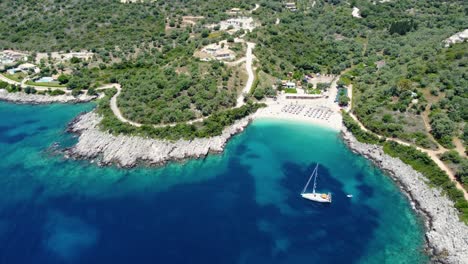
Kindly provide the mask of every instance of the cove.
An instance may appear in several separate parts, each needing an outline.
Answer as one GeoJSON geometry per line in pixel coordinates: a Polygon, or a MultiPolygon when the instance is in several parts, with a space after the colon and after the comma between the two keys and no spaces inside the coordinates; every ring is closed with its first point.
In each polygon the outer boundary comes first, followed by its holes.
{"type": "Polygon", "coordinates": [[[222,154],[209,156],[202,160],[192,160],[156,168],[119,169],[114,167],[99,167],[87,161],[68,160],[49,149],[57,142],[62,147],[70,146],[77,140],[64,131],[66,124],[81,112],[93,109],[93,104],[71,105],[47,105],[35,106],[0,103],[0,187],[0,263],[305,263],[427,263],[428,259],[424,252],[424,231],[422,222],[412,209],[410,204],[391,179],[365,159],[350,152],[342,142],[337,132],[310,125],[272,120],[256,120],[242,133],[232,139],[222,154]],[[320,164],[317,190],[333,192],[332,205],[315,204],[301,198],[299,194],[316,163],[320,164]],[[347,198],[346,194],[353,194],[353,198],[347,198]]]}

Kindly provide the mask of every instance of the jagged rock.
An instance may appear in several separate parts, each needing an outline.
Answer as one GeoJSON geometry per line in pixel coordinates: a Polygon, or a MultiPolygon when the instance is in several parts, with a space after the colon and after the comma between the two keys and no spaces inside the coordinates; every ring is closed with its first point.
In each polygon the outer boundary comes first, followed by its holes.
{"type": "Polygon", "coordinates": [[[204,157],[210,153],[217,153],[222,152],[227,141],[234,135],[242,131],[249,123],[252,117],[247,117],[237,121],[232,125],[224,129],[221,135],[209,138],[196,138],[192,140],[180,140],[173,142],[165,140],[158,140],[133,136],[119,135],[115,136],[109,133],[101,131],[98,127],[98,125],[102,119],[98,114],[91,112],[79,116],[69,124],[68,131],[79,134],[79,139],[77,144],[73,147],[67,150],[68,155],[79,158],[92,159],[100,156],[100,164],[107,165],[114,163],[122,167],[132,167],[136,165],[140,162],[144,162],[151,165],[160,165],[172,160],[181,160],[189,158],[199,158],[204,157]]]}
{"type": "Polygon", "coordinates": [[[457,211],[454,206],[453,202],[444,195],[439,188],[429,187],[428,183],[428,179],[397,158],[394,158],[385,154],[382,147],[358,142],[350,132],[344,130],[342,133],[343,138],[351,150],[356,153],[364,156],[390,175],[399,185],[403,191],[407,194],[413,203],[416,210],[424,217],[426,226],[426,240],[429,252],[432,254],[434,262],[459,264],[464,263],[468,263],[468,226],[459,220],[457,211]]]}
{"type": "Polygon", "coordinates": [[[59,95],[55,96],[34,94],[27,94],[22,92],[10,93],[4,89],[0,89],[0,100],[18,103],[31,104],[38,104],[61,103],[73,103],[88,102],[96,98],[95,96],[81,95],[77,97],[70,95],[63,94],[65,95],[59,95]]]}
{"type": "Polygon", "coordinates": [[[449,47],[454,44],[459,43],[463,43],[463,42],[468,40],[468,29],[464,29],[466,30],[459,32],[444,40],[445,45],[444,45],[446,48],[449,47]]]}

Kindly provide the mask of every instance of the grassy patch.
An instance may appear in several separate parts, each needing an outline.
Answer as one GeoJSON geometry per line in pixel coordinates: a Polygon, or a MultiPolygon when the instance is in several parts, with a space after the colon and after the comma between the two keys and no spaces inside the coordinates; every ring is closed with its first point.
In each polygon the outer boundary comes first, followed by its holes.
{"type": "Polygon", "coordinates": [[[297,90],[294,88],[285,88],[283,89],[285,93],[293,94],[297,94],[297,90]]]}
{"type": "Polygon", "coordinates": [[[213,39],[213,38],[217,38],[222,36],[223,32],[219,31],[215,31],[217,32],[213,32],[209,34],[208,38],[213,39]]]}
{"type": "Polygon", "coordinates": [[[308,89],[307,92],[309,94],[321,94],[321,90],[317,89],[308,89]]]}
{"type": "Polygon", "coordinates": [[[255,90],[258,86],[260,81],[259,74],[260,69],[257,69],[254,74],[255,74],[254,79],[253,85],[252,85],[250,90],[249,93],[249,94],[253,94],[255,90]]]}
{"type": "Polygon", "coordinates": [[[15,73],[17,74],[4,74],[5,77],[9,79],[17,82],[21,82],[24,78],[25,77],[24,74],[20,73],[15,73]]]}
{"type": "Polygon", "coordinates": [[[344,74],[340,77],[339,82],[340,83],[341,83],[347,86],[351,84],[352,83],[351,78],[353,77],[347,74],[344,74]]]}
{"type": "Polygon", "coordinates": [[[28,81],[25,83],[28,85],[34,86],[49,87],[66,88],[66,86],[64,85],[59,84],[61,83],[55,82],[42,83],[38,82],[28,81]]]}

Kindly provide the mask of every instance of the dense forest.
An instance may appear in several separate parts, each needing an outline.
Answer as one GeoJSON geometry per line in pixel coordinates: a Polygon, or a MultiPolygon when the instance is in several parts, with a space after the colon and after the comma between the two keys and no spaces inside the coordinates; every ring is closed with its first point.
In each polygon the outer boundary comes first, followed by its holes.
{"type": "Polygon", "coordinates": [[[139,42],[152,42],[154,37],[164,34],[164,17],[153,4],[123,5],[118,1],[106,0],[94,1],[90,0],[76,1],[52,1],[40,0],[36,1],[21,0],[17,1],[0,1],[0,30],[2,37],[0,41],[0,49],[15,49],[31,51],[54,51],[86,49],[91,50],[101,49],[106,50],[113,50],[115,46],[126,47],[139,42]]]}
{"type": "Polygon", "coordinates": [[[301,12],[280,14],[276,16],[282,20],[279,24],[275,24],[274,16],[266,16],[274,19],[263,22],[267,24],[249,36],[258,43],[256,54],[261,62],[262,70],[275,76],[284,76],[287,72],[296,71],[305,73],[316,72],[333,73],[337,74],[355,64],[359,63],[364,48],[361,33],[365,38],[366,34],[365,27],[350,19],[348,10],[344,8],[338,9],[332,6],[324,6],[308,13],[301,12]],[[348,27],[352,31],[346,31],[348,27]]]}
{"type": "Polygon", "coordinates": [[[182,67],[187,70],[182,73],[177,73],[175,68],[167,67],[163,69],[155,67],[147,68],[129,68],[117,75],[117,80],[123,87],[122,93],[119,99],[119,106],[124,115],[131,120],[145,124],[171,123],[191,120],[197,117],[207,116],[220,110],[234,107],[238,92],[234,89],[228,89],[228,82],[238,82],[236,87],[240,87],[239,76],[236,77],[232,70],[220,62],[213,62],[202,64],[191,62],[182,67]]]}
{"type": "MultiPolygon", "coordinates": [[[[261,82],[267,79],[283,78],[291,71],[297,80],[306,73],[342,74],[343,83],[353,85],[353,111],[366,126],[376,133],[409,141],[426,148],[437,149],[438,143],[447,148],[454,147],[453,138],[459,138],[467,147],[468,131],[465,125],[468,114],[467,56],[468,44],[456,44],[446,49],[442,40],[468,27],[468,7],[466,1],[419,1],[409,0],[378,2],[363,0],[342,1],[338,0],[296,1],[297,11],[291,13],[280,0],[240,0],[224,2],[209,0],[148,1],[136,4],[122,4],[116,0],[91,1],[47,0],[32,1],[21,0],[0,2],[0,48],[11,48],[35,52],[85,49],[94,51],[95,55],[91,62],[78,62],[72,65],[66,85],[75,92],[111,81],[122,83],[123,91],[120,103],[124,115],[128,118],[143,123],[164,123],[182,121],[212,114],[232,106],[242,84],[242,72],[238,69],[214,63],[200,62],[192,56],[194,51],[205,45],[242,34],[232,36],[204,26],[230,17],[225,11],[235,7],[247,12],[258,3],[261,7],[251,14],[261,25],[245,37],[256,43],[255,55],[258,59],[256,76],[268,76],[255,82],[254,98],[260,99],[267,95],[274,95],[271,86],[261,82]],[[192,24],[183,23],[183,16],[204,16],[192,24]],[[351,12],[353,5],[360,9],[361,18],[352,17],[351,12]]],[[[46,72],[57,72],[57,65],[45,66],[46,72]]]]}

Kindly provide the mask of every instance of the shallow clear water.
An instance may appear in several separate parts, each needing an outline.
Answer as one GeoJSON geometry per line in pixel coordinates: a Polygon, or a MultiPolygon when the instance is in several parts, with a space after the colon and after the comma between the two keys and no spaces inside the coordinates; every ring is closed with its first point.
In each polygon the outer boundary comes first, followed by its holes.
{"type": "Polygon", "coordinates": [[[76,140],[64,132],[65,125],[81,111],[92,109],[92,105],[56,105],[38,106],[16,105],[0,102],[0,219],[0,263],[424,263],[428,260],[423,251],[423,230],[421,221],[411,209],[409,203],[390,179],[364,159],[351,153],[339,139],[337,133],[318,127],[293,123],[264,120],[256,121],[229,143],[226,151],[221,155],[212,155],[205,159],[173,164],[160,168],[141,168],[126,170],[111,167],[101,168],[87,162],[66,160],[49,149],[55,141],[66,147],[76,140]],[[299,194],[317,162],[321,165],[319,169],[318,191],[331,191],[334,196],[332,205],[315,204],[300,198],[299,194]],[[346,194],[354,194],[353,198],[347,198],[346,194]]]}

